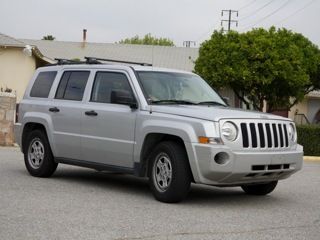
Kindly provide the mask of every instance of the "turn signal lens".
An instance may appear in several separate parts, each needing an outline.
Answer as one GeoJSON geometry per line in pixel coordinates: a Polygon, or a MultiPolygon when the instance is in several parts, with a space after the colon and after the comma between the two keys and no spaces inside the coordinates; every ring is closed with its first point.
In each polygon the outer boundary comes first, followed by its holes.
{"type": "Polygon", "coordinates": [[[210,144],[208,143],[215,144],[223,144],[222,140],[219,138],[213,138],[201,136],[199,137],[198,138],[199,143],[204,144],[210,144]]]}
{"type": "Polygon", "coordinates": [[[201,136],[197,139],[199,139],[199,143],[206,144],[210,143],[210,138],[201,136]]]}

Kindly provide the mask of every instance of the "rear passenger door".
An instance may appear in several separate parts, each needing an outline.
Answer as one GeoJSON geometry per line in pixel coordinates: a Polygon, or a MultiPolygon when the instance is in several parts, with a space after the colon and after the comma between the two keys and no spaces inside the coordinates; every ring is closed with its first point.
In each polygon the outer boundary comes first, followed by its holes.
{"type": "Polygon", "coordinates": [[[83,98],[86,86],[91,71],[69,71],[64,71],[59,83],[54,97],[48,110],[51,115],[54,131],[53,129],[55,148],[55,157],[57,157],[78,160],[80,159],[81,145],[81,122],[82,110],[81,110],[83,98]]]}
{"type": "Polygon", "coordinates": [[[130,94],[134,97],[133,89],[130,83],[128,75],[124,72],[101,71],[97,71],[90,87],[92,90],[84,106],[82,114],[82,156],[85,161],[122,167],[129,168],[133,168],[133,149],[135,141],[134,137],[136,116],[136,110],[132,109],[127,105],[117,104],[113,103],[113,95],[114,91],[122,91],[130,94]]]}

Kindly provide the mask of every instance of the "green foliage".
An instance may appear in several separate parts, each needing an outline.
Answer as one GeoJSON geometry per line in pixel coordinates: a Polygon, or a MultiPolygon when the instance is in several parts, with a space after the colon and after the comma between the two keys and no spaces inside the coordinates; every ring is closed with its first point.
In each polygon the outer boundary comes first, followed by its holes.
{"type": "Polygon", "coordinates": [[[51,35],[45,35],[47,36],[43,36],[42,40],[48,40],[52,41],[55,40],[55,37],[51,35]]]}
{"type": "Polygon", "coordinates": [[[245,33],[216,31],[212,34],[211,39],[206,41],[201,45],[198,58],[195,63],[195,72],[202,76],[212,86],[217,88],[224,87],[230,87],[240,99],[247,104],[252,103],[256,109],[262,110],[264,101],[268,101],[268,112],[279,109],[289,109],[290,107],[303,99],[305,94],[316,89],[320,89],[320,52],[317,46],[313,44],[301,34],[295,33],[285,29],[277,29],[272,26],[269,30],[261,29],[255,29],[245,33]]]}
{"type": "Polygon", "coordinates": [[[141,38],[137,35],[131,38],[127,38],[120,41],[118,42],[121,44],[134,44],[149,45],[153,45],[170,46],[174,46],[174,45],[173,41],[167,38],[160,38],[154,37],[149,33],[150,34],[146,34],[143,38],[141,38]]]}
{"type": "Polygon", "coordinates": [[[296,125],[298,136],[298,143],[304,146],[304,155],[309,156],[320,156],[320,125],[298,125],[297,127],[296,125]]]}

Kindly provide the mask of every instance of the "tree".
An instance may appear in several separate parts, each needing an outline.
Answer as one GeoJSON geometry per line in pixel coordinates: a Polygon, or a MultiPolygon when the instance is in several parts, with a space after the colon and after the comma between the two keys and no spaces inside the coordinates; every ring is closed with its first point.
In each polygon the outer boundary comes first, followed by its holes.
{"type": "Polygon", "coordinates": [[[42,40],[48,40],[52,41],[55,40],[55,37],[51,35],[45,35],[47,36],[43,36],[42,40]]]}
{"type": "Polygon", "coordinates": [[[153,45],[170,46],[174,46],[174,45],[173,41],[167,38],[158,38],[153,36],[149,33],[150,34],[146,34],[143,38],[141,38],[137,35],[131,38],[127,38],[119,41],[120,44],[134,44],[149,45],[153,45]]]}
{"type": "Polygon", "coordinates": [[[251,103],[255,109],[262,110],[265,100],[267,103],[267,112],[280,109],[289,109],[294,105],[303,99],[306,94],[314,90],[320,89],[320,52],[317,46],[312,43],[301,34],[294,33],[286,29],[277,29],[272,26],[269,30],[261,29],[255,29],[245,33],[216,31],[212,34],[211,39],[206,41],[201,45],[198,58],[195,62],[195,72],[202,76],[212,87],[230,87],[235,93],[247,106],[251,103]]]}

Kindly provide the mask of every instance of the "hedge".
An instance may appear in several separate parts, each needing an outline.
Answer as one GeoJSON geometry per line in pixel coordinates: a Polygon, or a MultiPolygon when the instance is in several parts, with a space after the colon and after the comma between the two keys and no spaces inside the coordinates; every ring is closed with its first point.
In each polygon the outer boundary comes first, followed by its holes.
{"type": "Polygon", "coordinates": [[[297,125],[298,143],[304,146],[304,155],[309,156],[320,156],[320,125],[297,125]]]}

